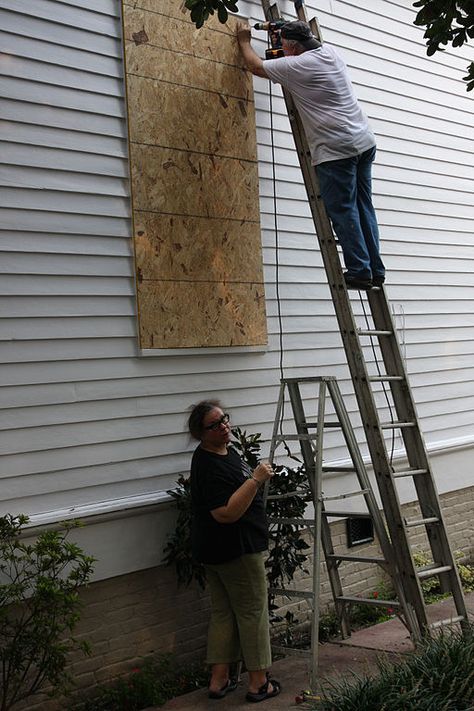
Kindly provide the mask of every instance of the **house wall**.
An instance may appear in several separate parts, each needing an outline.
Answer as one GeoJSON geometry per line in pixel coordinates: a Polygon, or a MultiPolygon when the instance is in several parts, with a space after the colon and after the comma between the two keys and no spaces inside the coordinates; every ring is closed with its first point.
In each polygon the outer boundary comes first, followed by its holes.
{"type": "MultiPolygon", "coordinates": [[[[284,372],[286,376],[332,374],[338,377],[361,441],[362,432],[281,96],[278,88],[272,88],[279,246],[277,271],[271,173],[271,144],[268,83],[257,78],[254,82],[259,160],[261,218],[269,337],[268,349],[190,349],[141,354],[137,345],[123,75],[120,5],[116,0],[40,0],[29,4],[16,0],[0,0],[2,118],[0,176],[3,209],[0,233],[1,307],[0,334],[2,341],[0,467],[3,511],[29,513],[36,525],[79,515],[90,523],[84,539],[98,560],[98,579],[158,564],[171,513],[159,513],[169,500],[166,491],[188,466],[192,444],[184,430],[187,405],[211,394],[221,397],[236,423],[270,438],[279,378],[280,344],[276,293],[277,274],[280,297],[284,372]],[[96,524],[105,532],[101,539],[94,533],[96,524]]],[[[425,55],[421,31],[412,26],[413,11],[400,2],[349,3],[329,0],[317,5],[324,38],[338,45],[348,63],[358,93],[377,133],[379,149],[373,184],[388,272],[387,288],[397,320],[416,401],[429,448],[436,454],[435,469],[441,491],[472,485],[474,376],[472,372],[474,293],[472,110],[461,81],[467,62],[463,52],[449,50],[429,60],[425,55]]],[[[340,440],[328,438],[327,460],[344,457],[340,440]]],[[[255,20],[263,16],[258,4],[242,3],[239,11],[255,20]]],[[[265,34],[256,36],[255,47],[263,54],[265,34]]],[[[328,482],[328,489],[338,489],[340,482],[328,482]]],[[[401,497],[410,500],[409,489],[401,497]]]]}

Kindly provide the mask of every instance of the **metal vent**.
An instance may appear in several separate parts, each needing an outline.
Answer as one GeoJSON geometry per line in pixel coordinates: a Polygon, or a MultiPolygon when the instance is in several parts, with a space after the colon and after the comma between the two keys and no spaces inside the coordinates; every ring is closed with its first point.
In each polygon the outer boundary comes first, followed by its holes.
{"type": "Polygon", "coordinates": [[[368,517],[359,517],[354,516],[346,518],[347,534],[347,545],[350,547],[370,542],[374,540],[374,528],[372,519],[368,517]]]}

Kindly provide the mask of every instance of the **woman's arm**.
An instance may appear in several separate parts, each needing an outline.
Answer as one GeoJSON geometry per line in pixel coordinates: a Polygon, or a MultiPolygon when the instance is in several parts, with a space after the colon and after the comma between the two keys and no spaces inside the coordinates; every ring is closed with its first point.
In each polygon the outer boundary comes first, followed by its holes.
{"type": "Polygon", "coordinates": [[[270,464],[266,463],[260,463],[253,472],[252,477],[246,480],[232,495],[225,506],[214,509],[210,512],[213,517],[218,523],[227,524],[234,523],[240,519],[250,506],[261,484],[262,484],[273,475],[273,470],[270,464]]]}

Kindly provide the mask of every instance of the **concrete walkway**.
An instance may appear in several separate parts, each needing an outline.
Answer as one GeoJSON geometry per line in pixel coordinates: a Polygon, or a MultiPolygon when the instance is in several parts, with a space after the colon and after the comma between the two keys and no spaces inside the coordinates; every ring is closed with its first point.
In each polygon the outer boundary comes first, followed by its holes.
{"type": "MultiPolygon", "coordinates": [[[[375,669],[377,657],[386,654],[395,656],[413,651],[413,647],[405,627],[397,618],[356,632],[347,641],[321,644],[320,652],[319,677],[335,678],[354,673],[359,675],[375,669]]],[[[294,697],[309,686],[309,668],[307,659],[291,656],[275,662],[272,668],[272,676],[279,680],[282,686],[282,693],[273,699],[265,701],[261,707],[267,711],[289,710],[302,707],[296,705],[294,697]]],[[[243,674],[241,683],[237,689],[222,700],[208,700],[206,690],[201,690],[173,699],[161,707],[161,711],[184,711],[188,709],[199,711],[215,711],[219,708],[224,709],[246,709],[255,708],[256,704],[245,702],[246,682],[246,674],[243,674]]],[[[447,600],[429,606],[429,618],[431,622],[448,618],[454,614],[454,607],[451,600],[447,600]]],[[[466,596],[467,607],[474,620],[474,592],[466,596]]]]}

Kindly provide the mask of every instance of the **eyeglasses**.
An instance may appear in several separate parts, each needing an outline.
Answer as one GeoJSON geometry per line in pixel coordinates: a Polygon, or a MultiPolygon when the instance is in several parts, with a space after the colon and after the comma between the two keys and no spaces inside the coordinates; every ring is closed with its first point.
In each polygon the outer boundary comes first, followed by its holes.
{"type": "Polygon", "coordinates": [[[230,415],[226,413],[223,416],[213,423],[203,428],[204,430],[208,430],[217,431],[220,427],[221,425],[226,424],[230,421],[230,415]]]}

